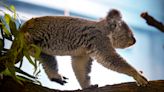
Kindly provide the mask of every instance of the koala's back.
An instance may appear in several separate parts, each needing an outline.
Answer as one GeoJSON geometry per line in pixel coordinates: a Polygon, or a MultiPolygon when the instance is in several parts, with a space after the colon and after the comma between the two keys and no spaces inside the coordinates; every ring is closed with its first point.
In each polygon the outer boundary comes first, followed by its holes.
{"type": "Polygon", "coordinates": [[[42,50],[49,54],[60,55],[79,54],[81,54],[85,52],[84,48],[82,47],[85,45],[89,45],[89,44],[88,40],[92,39],[92,35],[94,36],[91,31],[91,29],[95,29],[96,28],[95,23],[94,21],[89,21],[84,19],[69,17],[65,17],[59,16],[55,17],[48,16],[44,17],[34,18],[25,23],[22,28],[21,31],[23,31],[28,42],[36,45],[42,48],[42,50]]]}

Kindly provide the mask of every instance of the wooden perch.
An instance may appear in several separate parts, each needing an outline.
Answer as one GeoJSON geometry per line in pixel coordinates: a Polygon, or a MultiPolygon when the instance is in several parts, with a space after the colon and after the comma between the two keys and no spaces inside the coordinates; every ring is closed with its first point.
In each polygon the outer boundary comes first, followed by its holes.
{"type": "Polygon", "coordinates": [[[137,86],[135,82],[121,83],[122,84],[109,85],[102,87],[96,87],[80,90],[64,91],[64,90],[62,91],[54,89],[51,89],[44,87],[43,86],[32,83],[27,82],[23,82],[24,85],[21,85],[12,79],[11,77],[6,76],[2,79],[0,79],[0,92],[164,92],[164,80],[150,81],[149,80],[149,85],[148,85],[145,87],[141,87],[137,86]]]}
{"type": "Polygon", "coordinates": [[[158,21],[147,13],[148,12],[143,12],[142,14],[141,12],[141,17],[146,20],[147,24],[151,26],[153,26],[160,30],[162,32],[164,32],[164,25],[160,22],[158,21]]]}

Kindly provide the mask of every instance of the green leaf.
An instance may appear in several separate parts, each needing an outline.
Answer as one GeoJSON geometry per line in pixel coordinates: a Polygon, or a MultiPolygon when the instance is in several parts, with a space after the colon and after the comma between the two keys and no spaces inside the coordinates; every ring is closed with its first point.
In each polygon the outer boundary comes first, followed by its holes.
{"type": "Polygon", "coordinates": [[[12,40],[11,34],[9,30],[10,26],[9,25],[10,21],[12,21],[12,19],[10,15],[5,13],[4,17],[4,21],[2,22],[2,26],[4,33],[8,36],[6,38],[10,40],[12,40]]]}
{"type": "Polygon", "coordinates": [[[26,76],[33,79],[35,79],[37,78],[25,72],[19,68],[15,67],[16,72],[17,72],[26,76]]]}
{"type": "Polygon", "coordinates": [[[36,83],[40,85],[42,85],[41,82],[35,79],[30,79],[20,75],[17,75],[17,79],[21,80],[22,81],[26,81],[36,83]]]}
{"type": "Polygon", "coordinates": [[[15,70],[13,66],[10,65],[8,68],[10,72],[12,77],[15,78],[16,78],[15,70]]]}
{"type": "Polygon", "coordinates": [[[2,27],[5,34],[9,37],[10,36],[10,32],[9,31],[3,23],[2,26],[2,27]]]}
{"type": "Polygon", "coordinates": [[[15,5],[10,5],[10,8],[13,12],[16,11],[15,7],[13,6],[15,5]]]}
{"type": "Polygon", "coordinates": [[[9,25],[11,33],[14,35],[15,38],[18,33],[17,29],[16,24],[13,20],[10,20],[9,25]]]}
{"type": "Polygon", "coordinates": [[[39,70],[37,73],[37,66],[38,68],[36,59],[39,59],[41,51],[41,49],[37,46],[33,44],[31,44],[30,47],[32,47],[34,50],[34,54],[35,62],[34,63],[36,67],[35,68],[33,73],[37,76],[39,74],[39,70]]]}
{"type": "Polygon", "coordinates": [[[10,76],[11,74],[8,68],[7,68],[1,73],[3,74],[7,76],[7,75],[10,76]]]}
{"type": "Polygon", "coordinates": [[[0,20],[0,28],[2,28],[2,22],[0,20]]]}
{"type": "Polygon", "coordinates": [[[8,26],[11,19],[11,16],[10,15],[5,13],[4,17],[5,21],[7,24],[8,26]]]}
{"type": "Polygon", "coordinates": [[[16,10],[14,6],[12,5],[10,5],[10,9],[14,14],[14,20],[16,20],[16,10]]]}
{"type": "Polygon", "coordinates": [[[33,44],[29,45],[34,48],[35,52],[34,57],[37,59],[40,57],[41,49],[37,46],[33,44]]]}
{"type": "Polygon", "coordinates": [[[0,6],[1,5],[7,9],[8,10],[10,10],[10,8],[5,4],[6,3],[0,2],[0,6]]]}
{"type": "Polygon", "coordinates": [[[27,52],[27,51],[24,50],[23,53],[30,63],[31,64],[33,65],[36,70],[37,67],[35,63],[34,63],[30,56],[27,52]]]}
{"type": "Polygon", "coordinates": [[[7,62],[6,65],[7,66],[6,73],[7,74],[10,76],[16,81],[20,84],[22,84],[22,82],[21,81],[17,79],[16,74],[15,67],[14,69],[14,64],[10,62],[7,62]]]}
{"type": "Polygon", "coordinates": [[[35,80],[30,79],[20,75],[17,75],[17,79],[21,80],[22,81],[35,82],[35,80]]]}
{"type": "Polygon", "coordinates": [[[23,64],[23,59],[22,59],[18,62],[20,62],[19,68],[21,68],[23,64]]]}
{"type": "Polygon", "coordinates": [[[6,65],[12,77],[13,77],[17,76],[15,75],[15,71],[14,64],[10,62],[7,62],[6,65]]]}

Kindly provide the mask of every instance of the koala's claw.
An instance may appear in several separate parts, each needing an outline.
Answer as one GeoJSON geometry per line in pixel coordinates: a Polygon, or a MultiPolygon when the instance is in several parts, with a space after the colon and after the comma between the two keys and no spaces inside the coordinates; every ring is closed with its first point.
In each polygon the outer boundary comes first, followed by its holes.
{"type": "Polygon", "coordinates": [[[88,88],[97,88],[98,86],[98,84],[94,84],[96,85],[92,85],[88,88]]]}
{"type": "Polygon", "coordinates": [[[51,78],[51,81],[54,81],[60,84],[61,85],[63,85],[68,82],[64,80],[68,79],[69,78],[63,77],[63,79],[51,78]]]}
{"type": "Polygon", "coordinates": [[[63,76],[62,78],[65,80],[68,80],[68,78],[63,76]]]}
{"type": "Polygon", "coordinates": [[[134,75],[134,79],[137,81],[137,85],[140,86],[144,86],[148,85],[148,81],[144,76],[139,73],[135,76],[134,75]]]}
{"type": "Polygon", "coordinates": [[[50,80],[58,83],[61,85],[63,85],[68,82],[65,80],[68,80],[68,78],[60,75],[60,77],[58,78],[50,78],[50,80]]]}

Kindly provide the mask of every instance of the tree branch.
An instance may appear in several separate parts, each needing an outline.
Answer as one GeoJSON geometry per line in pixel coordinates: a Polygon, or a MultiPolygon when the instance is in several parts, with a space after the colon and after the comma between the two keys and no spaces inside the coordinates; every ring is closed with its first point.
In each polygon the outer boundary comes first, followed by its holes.
{"type": "Polygon", "coordinates": [[[164,25],[160,22],[158,21],[147,13],[148,12],[143,12],[142,14],[141,12],[141,17],[146,20],[147,24],[151,26],[153,26],[158,29],[162,32],[164,32],[164,25]]]}
{"type": "Polygon", "coordinates": [[[135,82],[121,83],[122,84],[109,85],[102,87],[96,87],[80,90],[76,90],[68,91],[64,90],[62,91],[54,89],[51,89],[44,87],[43,86],[28,82],[23,82],[23,85],[21,85],[17,82],[12,79],[11,77],[7,76],[6,76],[2,79],[0,79],[0,92],[164,92],[164,80],[150,81],[149,80],[149,85],[148,85],[145,87],[141,87],[137,86],[135,82]]]}

